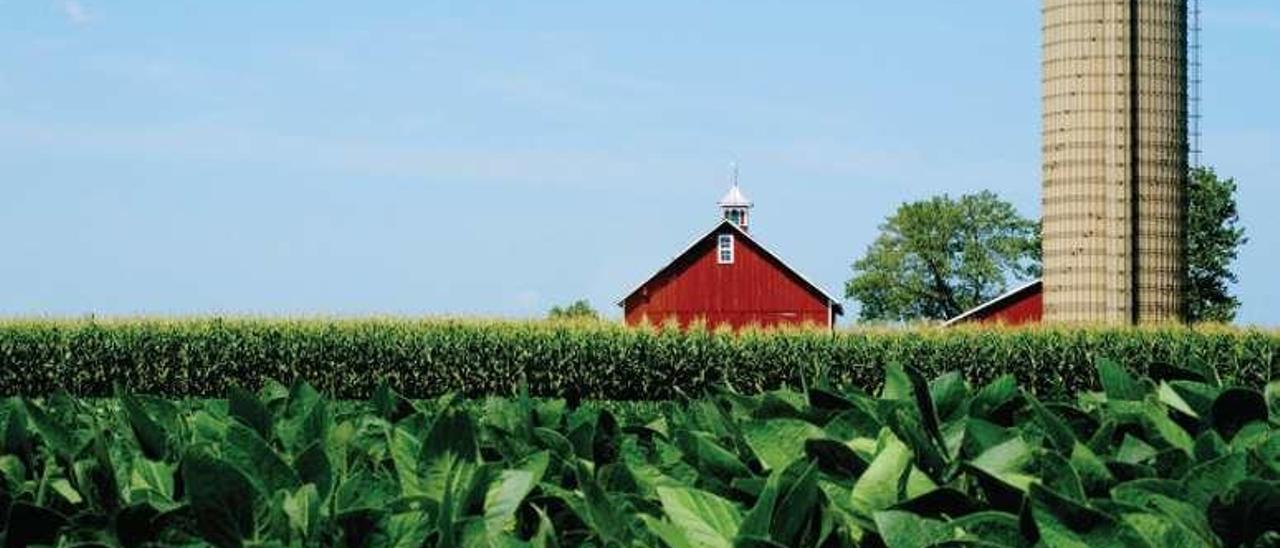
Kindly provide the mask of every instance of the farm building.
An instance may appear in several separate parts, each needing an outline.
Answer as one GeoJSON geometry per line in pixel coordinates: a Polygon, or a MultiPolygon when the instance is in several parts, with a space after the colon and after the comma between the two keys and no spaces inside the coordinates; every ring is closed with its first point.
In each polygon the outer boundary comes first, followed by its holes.
{"type": "Polygon", "coordinates": [[[749,235],[749,216],[752,205],[735,182],[718,204],[722,214],[719,222],[646,280],[637,286],[618,303],[625,311],[627,325],[658,324],[674,319],[683,327],[702,319],[711,327],[726,325],[736,329],[751,325],[766,327],[810,324],[832,328],[843,309],[839,301],[811,282],[749,235]]]}
{"type": "Polygon", "coordinates": [[[1043,315],[1043,281],[1038,279],[1007,292],[962,314],[947,321],[946,326],[970,323],[1001,324],[1009,326],[1041,323],[1043,315]]]}

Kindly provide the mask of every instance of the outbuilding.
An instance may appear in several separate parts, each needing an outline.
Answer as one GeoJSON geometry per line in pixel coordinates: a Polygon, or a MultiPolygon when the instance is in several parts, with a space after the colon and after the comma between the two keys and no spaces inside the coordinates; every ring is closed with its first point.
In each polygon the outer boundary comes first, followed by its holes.
{"type": "Polygon", "coordinates": [[[995,324],[1014,326],[1040,323],[1043,316],[1043,284],[1040,278],[1013,289],[945,322],[946,326],[970,323],[995,324]]]}
{"type": "Polygon", "coordinates": [[[843,314],[843,308],[838,300],[810,281],[755,239],[749,232],[751,202],[745,197],[736,182],[720,202],[721,218],[712,229],[696,239],[672,260],[629,292],[618,304],[623,307],[626,324],[635,326],[644,323],[660,324],[674,319],[683,328],[696,321],[705,321],[710,328],[726,324],[736,330],[751,325],[766,327],[808,324],[834,329],[836,317],[843,314]]]}

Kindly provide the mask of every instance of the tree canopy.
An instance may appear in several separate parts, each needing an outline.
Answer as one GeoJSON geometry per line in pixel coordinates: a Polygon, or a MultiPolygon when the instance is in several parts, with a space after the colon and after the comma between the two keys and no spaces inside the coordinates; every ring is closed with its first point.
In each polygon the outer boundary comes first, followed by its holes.
{"type": "Polygon", "coordinates": [[[846,296],[861,302],[860,319],[878,321],[903,321],[917,319],[944,319],[953,317],[1006,291],[1012,283],[1037,277],[1040,271],[1040,253],[1037,222],[1021,216],[1013,206],[988,190],[954,199],[946,195],[904,204],[880,226],[881,234],[853,266],[855,276],[846,283],[846,296]]]}
{"type": "Polygon", "coordinates": [[[1229,322],[1233,320],[1240,305],[1239,299],[1230,293],[1229,286],[1237,281],[1237,276],[1231,270],[1231,264],[1237,258],[1239,247],[1248,242],[1244,230],[1240,225],[1235,194],[1238,187],[1234,179],[1219,177],[1212,168],[1196,168],[1192,172],[1188,189],[1187,236],[1187,277],[1186,292],[1187,320],[1193,322],[1229,322]]]}
{"type": "Polygon", "coordinates": [[[563,320],[598,319],[600,314],[593,308],[587,300],[578,300],[565,307],[557,306],[552,307],[548,314],[548,319],[555,320],[563,320]]]}
{"type": "MultiPolygon", "coordinates": [[[[855,276],[846,283],[846,296],[861,303],[860,319],[870,321],[900,321],[951,318],[1004,292],[1012,283],[1040,276],[1041,265],[1039,223],[1019,215],[1014,207],[988,191],[953,199],[946,195],[904,204],[880,226],[881,234],[853,266],[855,276]]],[[[1241,246],[1249,241],[1239,223],[1234,179],[1220,177],[1210,168],[1193,169],[1187,190],[1186,319],[1190,322],[1230,322],[1241,304],[1229,289],[1238,280],[1231,268],[1241,246]]]]}

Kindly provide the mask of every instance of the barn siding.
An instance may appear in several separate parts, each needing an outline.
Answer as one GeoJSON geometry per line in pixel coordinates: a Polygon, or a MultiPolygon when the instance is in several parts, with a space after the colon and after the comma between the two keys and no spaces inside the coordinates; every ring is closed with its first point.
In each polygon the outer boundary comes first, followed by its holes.
{"type": "Polygon", "coordinates": [[[1043,291],[1034,291],[1004,304],[983,317],[976,320],[981,323],[1000,324],[1011,326],[1040,323],[1043,315],[1043,291]]]}
{"type": "Polygon", "coordinates": [[[828,327],[830,319],[827,298],[817,294],[806,283],[790,273],[789,269],[770,257],[753,242],[728,227],[722,227],[704,239],[686,254],[628,298],[625,303],[625,320],[630,325],[638,325],[647,318],[650,323],[661,323],[673,317],[684,327],[698,318],[704,319],[711,327],[726,324],[736,329],[753,324],[765,327],[809,323],[828,327]],[[719,234],[735,234],[735,263],[725,265],[717,264],[716,241],[719,234]]]}

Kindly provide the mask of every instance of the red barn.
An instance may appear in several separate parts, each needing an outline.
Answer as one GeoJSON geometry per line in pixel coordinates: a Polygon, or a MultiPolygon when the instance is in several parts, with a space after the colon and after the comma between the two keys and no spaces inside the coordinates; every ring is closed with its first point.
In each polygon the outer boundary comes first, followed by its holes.
{"type": "Polygon", "coordinates": [[[1043,281],[1038,279],[1012,290],[947,321],[944,325],[948,326],[965,323],[978,323],[1012,325],[1034,324],[1041,322],[1043,311],[1043,281]]]}
{"type": "Polygon", "coordinates": [[[626,324],[635,326],[645,322],[659,324],[674,318],[683,328],[697,320],[703,320],[711,327],[726,324],[735,329],[755,324],[762,327],[809,324],[833,328],[836,316],[843,314],[841,303],[808,280],[753,238],[748,231],[748,214],[752,205],[735,184],[719,203],[724,218],[710,231],[696,240],[670,262],[630,292],[618,304],[624,308],[626,324]]]}

